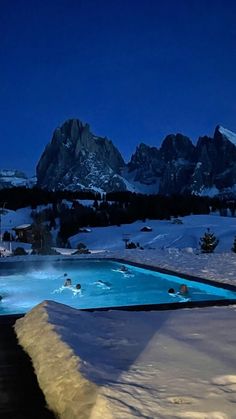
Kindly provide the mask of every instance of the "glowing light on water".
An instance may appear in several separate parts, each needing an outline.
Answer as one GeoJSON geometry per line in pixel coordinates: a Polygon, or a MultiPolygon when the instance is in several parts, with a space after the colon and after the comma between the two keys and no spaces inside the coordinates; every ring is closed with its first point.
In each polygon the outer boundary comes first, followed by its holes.
{"type": "Polygon", "coordinates": [[[0,314],[23,313],[44,300],[52,300],[78,308],[89,308],[123,306],[142,304],[157,304],[189,301],[194,301],[228,299],[236,299],[236,293],[225,289],[182,279],[176,276],[172,276],[132,266],[125,265],[125,271],[120,270],[120,264],[115,262],[98,260],[88,261],[74,261],[56,262],[50,265],[37,262],[31,266],[27,263],[8,264],[1,267],[0,276],[0,295],[4,296],[0,303],[0,314]],[[177,291],[182,283],[187,283],[189,290],[189,295],[187,299],[177,294],[174,297],[168,294],[168,289],[173,288],[177,291]],[[64,286],[65,280],[71,278],[72,286],[64,286]],[[76,289],[76,284],[81,284],[81,289],[76,289]]]}

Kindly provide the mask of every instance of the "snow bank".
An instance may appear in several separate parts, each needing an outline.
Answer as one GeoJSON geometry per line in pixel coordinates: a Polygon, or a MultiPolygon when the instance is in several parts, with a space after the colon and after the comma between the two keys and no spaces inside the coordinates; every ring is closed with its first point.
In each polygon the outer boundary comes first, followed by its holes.
{"type": "Polygon", "coordinates": [[[236,357],[235,353],[236,337],[235,316],[236,306],[159,312],[83,312],[51,301],[47,301],[37,306],[23,318],[17,321],[15,327],[19,341],[32,358],[40,386],[43,390],[50,408],[59,414],[62,419],[89,418],[113,418],[117,419],[150,418],[233,419],[235,415],[236,391],[236,357]]]}
{"type": "MultiPolygon", "coordinates": [[[[63,419],[86,418],[97,419],[108,418],[112,417],[106,401],[102,396],[98,394],[98,388],[95,384],[83,377],[79,369],[81,359],[73,354],[73,350],[64,342],[60,339],[60,335],[55,329],[55,325],[49,321],[49,315],[47,309],[51,306],[46,301],[37,306],[24,317],[16,322],[15,328],[19,342],[32,359],[35,371],[38,379],[39,385],[43,391],[47,402],[50,408],[63,419]]],[[[55,303],[53,303],[51,308],[55,308],[55,303]]]]}

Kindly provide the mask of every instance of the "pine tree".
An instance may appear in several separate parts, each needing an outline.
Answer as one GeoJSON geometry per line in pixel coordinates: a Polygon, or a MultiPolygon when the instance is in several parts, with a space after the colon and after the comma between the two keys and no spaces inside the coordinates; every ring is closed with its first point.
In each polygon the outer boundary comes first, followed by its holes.
{"type": "Polygon", "coordinates": [[[212,253],[216,247],[218,245],[219,241],[214,234],[215,233],[211,233],[209,228],[208,228],[203,237],[200,238],[200,240],[199,244],[201,248],[202,253],[212,253]]]}
{"type": "Polygon", "coordinates": [[[235,236],[232,249],[233,252],[236,253],[236,236],[235,236]]]}

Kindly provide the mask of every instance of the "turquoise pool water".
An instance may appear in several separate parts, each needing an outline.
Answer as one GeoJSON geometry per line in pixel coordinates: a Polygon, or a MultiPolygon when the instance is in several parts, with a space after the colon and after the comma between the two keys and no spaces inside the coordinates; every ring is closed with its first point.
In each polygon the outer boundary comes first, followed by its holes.
{"type": "Polygon", "coordinates": [[[0,302],[0,315],[8,314],[25,313],[33,307],[44,300],[52,300],[78,308],[91,308],[172,303],[190,301],[206,301],[228,299],[236,299],[236,293],[229,290],[165,274],[125,264],[128,272],[119,271],[121,264],[117,262],[102,260],[72,261],[60,261],[53,263],[37,262],[31,263],[5,263],[0,266],[0,294],[3,298],[0,302]],[[177,292],[183,283],[188,286],[189,294],[184,297],[177,294],[169,295],[168,290],[173,287],[177,292]],[[64,287],[64,280],[69,277],[72,281],[72,287],[64,287]],[[81,290],[76,290],[75,284],[81,284],[81,290]]]}

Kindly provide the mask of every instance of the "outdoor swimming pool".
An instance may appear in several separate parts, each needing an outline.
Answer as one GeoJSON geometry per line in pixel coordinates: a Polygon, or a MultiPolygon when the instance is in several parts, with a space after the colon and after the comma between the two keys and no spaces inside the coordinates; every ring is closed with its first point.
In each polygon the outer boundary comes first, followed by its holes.
{"type": "Polygon", "coordinates": [[[236,300],[236,292],[231,290],[185,279],[167,274],[126,264],[127,272],[123,272],[119,270],[121,263],[108,260],[65,260],[54,262],[38,262],[3,263],[0,267],[0,294],[3,298],[0,302],[0,315],[25,313],[33,307],[44,300],[53,300],[77,308],[98,308],[158,304],[165,304],[206,301],[231,300],[236,300]],[[178,291],[182,283],[188,286],[189,294],[185,296],[175,295],[169,295],[168,291],[171,287],[178,291]],[[68,276],[72,281],[72,287],[63,287],[65,280],[68,276]],[[77,283],[81,284],[81,290],[75,289],[77,283]]]}

